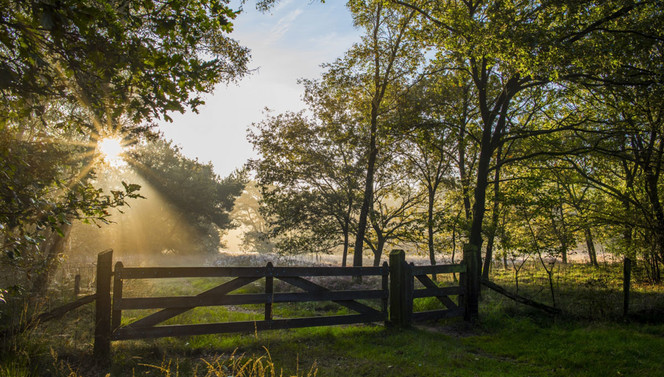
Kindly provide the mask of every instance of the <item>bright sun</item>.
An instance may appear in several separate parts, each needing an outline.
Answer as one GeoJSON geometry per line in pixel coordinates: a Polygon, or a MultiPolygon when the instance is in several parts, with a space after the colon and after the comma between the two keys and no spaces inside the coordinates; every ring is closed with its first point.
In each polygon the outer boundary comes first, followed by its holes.
{"type": "Polygon", "coordinates": [[[123,139],[116,137],[110,138],[104,138],[98,141],[98,150],[102,155],[104,160],[112,166],[117,167],[126,165],[126,164],[122,157],[124,150],[123,139]]]}

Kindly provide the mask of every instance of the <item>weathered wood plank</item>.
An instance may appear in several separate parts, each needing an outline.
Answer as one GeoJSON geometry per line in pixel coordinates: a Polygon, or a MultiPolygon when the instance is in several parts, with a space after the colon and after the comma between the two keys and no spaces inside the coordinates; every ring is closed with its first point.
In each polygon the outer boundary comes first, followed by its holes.
{"type": "Polygon", "coordinates": [[[383,271],[381,267],[274,267],[273,276],[278,278],[285,277],[317,276],[379,276],[383,274],[383,271]]]}
{"type": "Polygon", "coordinates": [[[119,277],[118,271],[122,270],[124,264],[120,261],[116,262],[114,271],[115,271],[113,282],[113,299],[111,317],[111,332],[120,327],[122,314],[121,308],[119,303],[122,299],[123,285],[123,281],[119,277]]]}
{"type": "MultiPolygon", "coordinates": [[[[427,289],[433,289],[437,290],[441,288],[435,283],[426,275],[418,275],[417,278],[427,289]]],[[[455,309],[459,306],[455,303],[446,295],[438,296],[440,295],[433,294],[439,301],[449,309],[455,309]]],[[[459,302],[461,302],[461,298],[465,292],[464,288],[461,286],[457,286],[455,287],[448,287],[452,293],[448,293],[451,295],[459,295],[459,302]],[[458,291],[454,292],[456,288],[458,291]]]]}
{"type": "Polygon", "coordinates": [[[409,264],[404,261],[405,286],[406,286],[405,295],[405,304],[406,308],[405,312],[405,316],[406,325],[409,326],[412,324],[413,316],[413,305],[414,277],[412,271],[414,266],[412,262],[409,264]]]}
{"type": "MultiPolygon", "coordinates": [[[[266,267],[124,267],[120,274],[120,279],[141,279],[164,278],[205,277],[262,277],[266,276],[266,267]]],[[[378,276],[382,275],[382,267],[274,267],[272,271],[272,276],[277,278],[284,277],[311,276],[378,276]]]]}
{"type": "Polygon", "coordinates": [[[142,279],[165,278],[207,277],[252,277],[259,278],[265,276],[266,267],[126,267],[121,270],[120,275],[120,279],[142,279]]]}
{"type": "Polygon", "coordinates": [[[124,310],[148,309],[163,308],[187,308],[207,306],[241,305],[274,303],[297,302],[326,301],[370,299],[383,299],[388,294],[381,290],[358,290],[356,291],[330,291],[259,294],[226,295],[204,296],[151,297],[143,298],[124,298],[117,303],[119,309],[124,310]]]}
{"type": "Polygon", "coordinates": [[[113,340],[120,340],[163,337],[199,335],[221,333],[250,332],[274,329],[283,329],[307,327],[339,325],[347,324],[377,322],[386,320],[384,314],[377,312],[374,314],[368,314],[324,317],[316,317],[285,319],[274,319],[271,321],[255,321],[185,325],[174,325],[154,327],[126,327],[118,329],[113,336],[113,340]]]}
{"type": "Polygon", "coordinates": [[[389,264],[385,261],[382,266],[382,271],[383,269],[382,276],[381,287],[383,291],[383,297],[381,301],[381,310],[385,316],[385,325],[389,324],[389,314],[388,310],[389,298],[389,264]]]}
{"type": "Polygon", "coordinates": [[[266,322],[271,322],[272,318],[272,305],[274,296],[273,271],[273,266],[271,262],[268,262],[266,267],[265,288],[265,293],[266,297],[264,303],[265,301],[265,314],[264,318],[266,322]]]}
{"type": "Polygon", "coordinates": [[[390,275],[389,279],[390,289],[389,303],[390,309],[390,321],[393,325],[403,327],[407,326],[406,321],[406,293],[407,285],[405,279],[405,274],[404,269],[406,265],[405,262],[405,252],[402,250],[392,250],[389,255],[389,263],[390,275]]]}
{"type": "Polygon", "coordinates": [[[103,363],[108,363],[110,359],[111,323],[111,310],[112,306],[111,297],[112,262],[113,252],[111,249],[98,254],[96,278],[95,321],[95,330],[93,354],[96,359],[103,363]]]}

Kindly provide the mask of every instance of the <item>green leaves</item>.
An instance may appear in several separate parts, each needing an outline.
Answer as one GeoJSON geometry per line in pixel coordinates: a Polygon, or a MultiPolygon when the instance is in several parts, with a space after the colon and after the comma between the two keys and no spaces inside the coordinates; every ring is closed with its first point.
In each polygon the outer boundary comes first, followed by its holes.
{"type": "MultiPolygon", "coordinates": [[[[232,208],[236,197],[240,195],[244,187],[245,179],[242,174],[238,173],[222,179],[214,172],[211,164],[203,164],[196,160],[188,159],[181,154],[178,147],[161,139],[156,139],[138,147],[132,154],[132,162],[145,180],[149,183],[172,204],[176,206],[191,224],[202,229],[212,224],[221,229],[227,229],[232,226],[228,215],[232,208]]],[[[134,194],[140,186],[122,182],[126,192],[134,194]]]]}
{"type": "Polygon", "coordinates": [[[123,5],[112,1],[93,2],[89,4],[71,0],[52,4],[36,1],[8,1],[5,11],[6,22],[0,24],[0,67],[8,73],[4,77],[10,79],[2,86],[11,92],[4,95],[17,98],[10,103],[18,107],[20,98],[47,95],[41,101],[66,100],[78,105],[82,103],[101,123],[106,115],[115,114],[108,122],[115,122],[120,114],[135,122],[151,122],[175,110],[182,111],[188,107],[195,109],[202,101],[197,92],[210,92],[217,83],[231,81],[247,73],[248,51],[226,36],[232,30],[230,21],[238,14],[223,2],[216,0],[188,2],[167,2],[158,6],[151,1],[133,1],[123,5]]]}

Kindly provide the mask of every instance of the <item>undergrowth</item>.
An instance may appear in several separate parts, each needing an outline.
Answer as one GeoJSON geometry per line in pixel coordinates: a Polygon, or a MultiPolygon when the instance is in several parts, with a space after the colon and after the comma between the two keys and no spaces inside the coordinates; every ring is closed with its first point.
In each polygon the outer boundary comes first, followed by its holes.
{"type": "MultiPolygon", "coordinates": [[[[638,279],[634,280],[630,317],[622,318],[622,283],[620,266],[606,265],[598,268],[582,265],[561,265],[556,272],[555,289],[557,304],[565,314],[561,316],[551,316],[515,302],[490,290],[483,290],[480,305],[480,320],[472,325],[459,319],[422,324],[407,330],[374,325],[360,325],[273,331],[249,334],[210,335],[114,342],[112,348],[113,359],[110,367],[96,364],[91,356],[93,339],[94,305],[87,305],[55,321],[43,324],[17,337],[0,340],[0,377],[29,376],[213,376],[363,376],[376,377],[399,376],[554,376],[661,375],[664,365],[660,352],[664,347],[664,315],[664,288],[638,279]]],[[[129,295],[173,296],[197,294],[221,283],[219,279],[169,280],[155,282],[133,281],[126,285],[129,295]]],[[[192,323],[262,319],[263,305],[240,307],[217,307],[199,308],[172,319],[170,323],[192,323]]],[[[345,314],[347,310],[334,303],[317,302],[292,305],[275,305],[274,315],[284,317],[345,314]]],[[[519,294],[550,305],[545,274],[533,267],[521,272],[519,294]]],[[[512,271],[494,269],[491,280],[516,292],[512,271]]],[[[442,304],[432,297],[415,300],[414,311],[423,311],[441,308],[442,304]]],[[[256,293],[264,291],[264,286],[257,282],[233,293],[256,293]]],[[[450,275],[439,276],[438,285],[445,286],[456,284],[450,275]]],[[[122,318],[127,323],[147,312],[133,311],[122,318]]],[[[335,289],[346,289],[348,282],[324,282],[337,285],[335,289]]],[[[72,298],[63,293],[58,298],[64,302],[72,298]]]]}

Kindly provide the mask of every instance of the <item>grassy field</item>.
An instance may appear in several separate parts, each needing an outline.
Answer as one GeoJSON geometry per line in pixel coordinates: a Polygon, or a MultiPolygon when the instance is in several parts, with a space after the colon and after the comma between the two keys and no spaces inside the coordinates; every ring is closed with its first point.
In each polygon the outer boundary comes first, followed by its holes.
{"type": "MultiPolygon", "coordinates": [[[[664,290],[661,285],[635,284],[631,318],[622,318],[620,267],[608,265],[598,269],[577,265],[560,267],[554,289],[556,304],[565,314],[554,318],[487,290],[483,291],[479,322],[472,324],[457,320],[418,324],[410,329],[388,328],[375,324],[263,332],[243,335],[215,335],[149,340],[113,342],[111,367],[97,366],[92,360],[93,306],[89,305],[67,315],[60,320],[44,324],[19,337],[4,341],[0,358],[0,376],[105,376],[226,376],[571,376],[664,376],[664,359],[660,353],[664,348],[664,290]]],[[[204,308],[176,318],[179,323],[226,320],[245,320],[260,317],[262,307],[204,308]]],[[[212,287],[217,283],[203,278],[189,281],[144,283],[139,281],[129,287],[142,294],[188,294],[212,287]]],[[[520,294],[550,305],[552,301],[545,275],[533,266],[521,274],[519,286],[520,294]]],[[[336,305],[320,303],[283,307],[274,315],[303,315],[340,313],[336,305]]],[[[513,275],[509,271],[495,270],[492,279],[515,291],[513,275]]],[[[424,308],[433,305],[424,299],[415,305],[424,308]]],[[[260,290],[261,286],[249,287],[245,291],[260,290]]]]}

